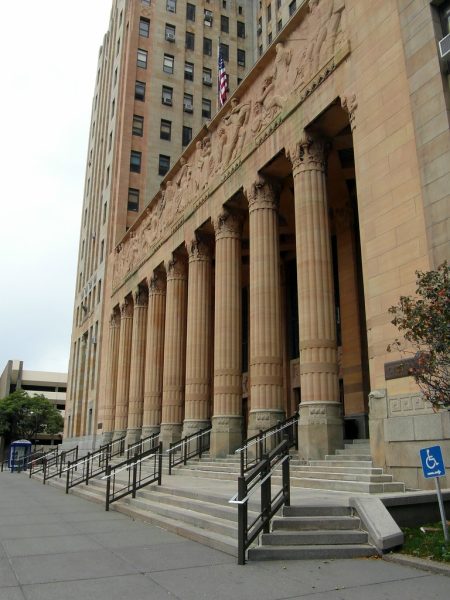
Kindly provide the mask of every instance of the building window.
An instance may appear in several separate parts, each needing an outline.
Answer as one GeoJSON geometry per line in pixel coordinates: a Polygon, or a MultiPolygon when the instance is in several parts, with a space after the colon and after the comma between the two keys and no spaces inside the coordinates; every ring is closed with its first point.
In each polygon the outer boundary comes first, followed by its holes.
{"type": "Polygon", "coordinates": [[[166,105],[172,106],[173,96],[173,88],[166,86],[162,86],[162,103],[166,105]]]}
{"type": "Polygon", "coordinates": [[[115,112],[115,99],[113,99],[111,105],[111,119],[114,116],[115,112]]]}
{"type": "Polygon", "coordinates": [[[269,46],[272,42],[272,33],[271,31],[268,35],[267,41],[269,46]]]}
{"type": "Polygon", "coordinates": [[[128,200],[127,209],[128,211],[137,212],[139,211],[139,197],[140,193],[138,189],[130,188],[128,190],[128,200]]]}
{"type": "MultiPolygon", "coordinates": [[[[112,132],[110,132],[108,142],[108,151],[110,151],[112,147],[112,132]]],[[[89,185],[89,181],[88,179],[88,183],[89,185]]]]}
{"type": "Polygon", "coordinates": [[[168,156],[160,154],[159,156],[159,160],[158,175],[163,176],[169,171],[170,167],[170,156],[168,156]]]}
{"type": "Polygon", "coordinates": [[[160,139],[171,141],[171,121],[163,119],[161,119],[160,126],[160,139]]]}
{"type": "Polygon", "coordinates": [[[221,31],[225,33],[229,33],[229,19],[227,16],[221,15],[221,31]]]}
{"type": "Polygon", "coordinates": [[[116,55],[118,55],[120,51],[120,39],[117,40],[116,49],[116,55]]]}
{"type": "Polygon", "coordinates": [[[166,0],[166,9],[168,12],[172,12],[175,13],[176,11],[176,0],[166,0]]]}
{"type": "Polygon", "coordinates": [[[211,117],[211,101],[208,99],[203,98],[202,101],[202,117],[204,117],[210,119],[211,117]]]}
{"type": "Polygon", "coordinates": [[[281,31],[281,30],[283,26],[281,18],[277,23],[277,33],[281,31]]]}
{"type": "Polygon", "coordinates": [[[238,13],[239,15],[243,15],[243,8],[240,4],[238,7],[238,13]]]}
{"type": "Polygon", "coordinates": [[[102,263],[104,259],[104,240],[101,241],[100,250],[100,263],[102,263]]]}
{"type": "Polygon", "coordinates": [[[132,132],[133,135],[139,136],[143,136],[143,131],[144,117],[139,115],[133,115],[132,132]]]}
{"type": "Polygon", "coordinates": [[[106,220],[107,212],[107,202],[105,202],[103,206],[103,213],[102,220],[102,224],[105,224],[106,220]]]}
{"type": "Polygon", "coordinates": [[[292,0],[292,1],[289,5],[289,16],[292,16],[296,10],[296,0],[292,0]]]}
{"type": "Polygon", "coordinates": [[[186,19],[191,21],[195,21],[196,11],[196,6],[190,3],[187,3],[186,8],[186,19]]]}
{"type": "Polygon", "coordinates": [[[205,9],[204,12],[204,25],[210,27],[212,26],[213,20],[213,12],[209,10],[205,9]]]}
{"type": "Polygon", "coordinates": [[[141,4],[143,4],[145,6],[150,6],[151,2],[151,0],[141,0],[141,4]]]}
{"type": "Polygon", "coordinates": [[[185,45],[186,49],[190,50],[194,50],[195,46],[195,37],[194,33],[188,31],[186,32],[185,45]]]}
{"type": "Polygon", "coordinates": [[[227,7],[227,2],[226,0],[222,0],[222,5],[223,9],[226,9],[227,7]]]}
{"type": "Polygon", "coordinates": [[[262,19],[260,16],[258,20],[257,34],[259,37],[262,33],[262,19]]]}
{"type": "Polygon", "coordinates": [[[246,60],[245,51],[241,49],[238,49],[237,52],[237,61],[239,66],[241,67],[245,67],[246,60]]]}
{"type": "Polygon", "coordinates": [[[174,55],[164,54],[163,63],[163,70],[164,72],[169,74],[173,74],[174,70],[174,55]]]}
{"type": "Polygon", "coordinates": [[[141,156],[142,158],[141,152],[135,151],[131,151],[130,158],[130,170],[131,172],[140,173],[141,171],[141,156]]]}
{"type": "Polygon", "coordinates": [[[270,3],[267,7],[267,20],[268,22],[271,21],[272,15],[271,5],[270,3]]]}
{"type": "Polygon", "coordinates": [[[212,86],[212,70],[209,68],[204,67],[203,69],[202,78],[203,85],[210,87],[212,86]]]}
{"type": "Polygon", "coordinates": [[[146,69],[147,67],[147,51],[140,49],[138,49],[137,54],[137,66],[141,68],[146,69]]]}
{"type": "Polygon", "coordinates": [[[176,29],[174,25],[168,24],[166,22],[165,29],[165,40],[173,43],[175,42],[175,35],[176,29]]]}
{"type": "Polygon", "coordinates": [[[277,0],[277,10],[281,8],[281,4],[282,0],[277,0]]]}
{"type": "Polygon", "coordinates": [[[183,108],[184,112],[191,113],[193,113],[193,95],[185,93],[183,99],[183,108]]]}
{"type": "Polygon", "coordinates": [[[213,55],[212,54],[212,40],[208,38],[203,38],[203,54],[209,56],[213,55]]]}
{"type": "Polygon", "coordinates": [[[263,47],[261,44],[258,49],[258,52],[259,56],[262,56],[263,52],[263,47]]]}
{"type": "Polygon", "coordinates": [[[135,99],[140,101],[144,101],[145,99],[145,91],[146,85],[144,82],[136,81],[135,84],[135,99]]]}
{"type": "Polygon", "coordinates": [[[118,69],[116,66],[114,74],[114,87],[117,83],[118,75],[118,69]]]}
{"type": "Polygon", "coordinates": [[[240,38],[244,38],[246,37],[245,28],[245,22],[237,21],[237,36],[240,38]]]}
{"type": "Polygon", "coordinates": [[[189,81],[193,81],[194,77],[194,64],[189,62],[185,62],[184,71],[184,79],[189,81]]]}
{"type": "Polygon", "coordinates": [[[182,144],[183,146],[187,146],[190,142],[192,139],[192,129],[191,127],[183,126],[182,135],[182,144]]]}
{"type": "Polygon", "coordinates": [[[109,184],[110,174],[110,166],[108,166],[106,170],[106,188],[109,184]]]}
{"type": "Polygon", "coordinates": [[[141,17],[139,23],[139,35],[142,37],[149,37],[149,33],[150,23],[149,19],[148,19],[141,17]]]}
{"type": "Polygon", "coordinates": [[[220,51],[222,55],[224,61],[227,62],[229,61],[229,46],[226,44],[220,43],[219,45],[220,51]]]}

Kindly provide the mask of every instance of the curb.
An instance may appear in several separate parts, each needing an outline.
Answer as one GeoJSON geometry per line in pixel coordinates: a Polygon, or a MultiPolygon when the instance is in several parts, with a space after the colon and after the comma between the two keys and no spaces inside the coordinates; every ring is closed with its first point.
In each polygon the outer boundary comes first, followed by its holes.
{"type": "Polygon", "coordinates": [[[450,577],[450,566],[443,563],[441,564],[435,561],[410,556],[397,553],[390,553],[382,556],[383,560],[407,566],[450,577]]]}

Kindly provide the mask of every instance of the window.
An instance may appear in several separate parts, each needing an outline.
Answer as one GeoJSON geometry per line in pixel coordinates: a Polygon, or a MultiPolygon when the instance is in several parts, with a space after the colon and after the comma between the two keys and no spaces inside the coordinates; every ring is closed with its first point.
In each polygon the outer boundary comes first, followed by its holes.
{"type": "Polygon", "coordinates": [[[166,22],[165,29],[165,37],[166,41],[173,42],[175,42],[175,35],[176,29],[174,25],[168,24],[166,22]]]}
{"type": "Polygon", "coordinates": [[[243,15],[243,8],[240,4],[238,7],[238,13],[239,15],[243,15]]]}
{"type": "Polygon", "coordinates": [[[277,33],[281,31],[281,30],[283,26],[281,18],[277,23],[277,33]]]}
{"type": "Polygon", "coordinates": [[[210,119],[211,117],[211,101],[208,99],[203,98],[202,101],[202,117],[204,117],[210,119]]]}
{"type": "Polygon", "coordinates": [[[103,206],[102,224],[104,224],[106,222],[107,210],[107,202],[105,202],[103,206]]]}
{"type": "Polygon", "coordinates": [[[212,40],[208,38],[203,38],[203,54],[209,56],[213,55],[212,54],[212,40]]]}
{"type": "Polygon", "coordinates": [[[171,141],[171,121],[163,119],[161,119],[160,126],[160,139],[171,141]]]}
{"type": "Polygon", "coordinates": [[[127,210],[129,211],[138,212],[139,210],[139,197],[140,193],[138,189],[130,188],[129,187],[128,194],[128,199],[127,210]]]}
{"type": "Polygon", "coordinates": [[[245,51],[241,49],[238,49],[237,52],[237,61],[239,66],[241,67],[245,67],[246,58],[245,55],[245,51]]]}
{"type": "Polygon", "coordinates": [[[259,56],[262,56],[263,52],[263,47],[261,44],[258,49],[258,52],[259,56]]]}
{"type": "Polygon", "coordinates": [[[245,38],[246,37],[245,28],[245,22],[237,21],[237,36],[241,38],[245,38]]]}
{"type": "Polygon", "coordinates": [[[221,31],[225,33],[229,33],[229,19],[227,16],[221,15],[221,31]]]}
{"type": "Polygon", "coordinates": [[[282,0],[277,0],[277,10],[281,8],[281,4],[282,0]]]}
{"type": "Polygon", "coordinates": [[[141,0],[141,4],[142,4],[146,6],[150,6],[151,2],[151,0],[141,0]]]}
{"type": "Polygon", "coordinates": [[[258,22],[257,35],[260,36],[262,32],[262,19],[263,18],[259,17],[258,22]]]}
{"type": "Polygon", "coordinates": [[[196,7],[195,5],[188,3],[187,2],[186,9],[186,19],[191,21],[195,21],[196,7]]]}
{"type": "Polygon", "coordinates": [[[145,91],[146,85],[144,82],[136,81],[135,84],[135,99],[140,101],[144,101],[145,99],[145,91]]]}
{"type": "Polygon", "coordinates": [[[166,0],[166,9],[168,12],[172,12],[175,13],[176,11],[176,0],[166,0]]]}
{"type": "Polygon", "coordinates": [[[209,68],[204,67],[202,77],[203,85],[210,86],[212,86],[212,70],[209,68]]]}
{"type": "Polygon", "coordinates": [[[210,27],[212,26],[213,20],[213,15],[212,11],[205,9],[204,12],[204,25],[210,27]]]}
{"type": "Polygon", "coordinates": [[[143,131],[144,117],[142,116],[137,115],[133,115],[132,132],[133,135],[139,136],[143,136],[143,131]]]}
{"type": "Polygon", "coordinates": [[[170,167],[170,157],[165,155],[160,154],[159,157],[159,161],[158,174],[162,176],[163,176],[169,171],[170,167]]]}
{"type": "Polygon", "coordinates": [[[237,85],[239,86],[242,81],[242,78],[239,78],[238,76],[237,81],[237,85]]]}
{"type": "Polygon", "coordinates": [[[108,166],[106,170],[106,188],[109,184],[110,174],[110,166],[108,166]]]}
{"type": "Polygon", "coordinates": [[[173,95],[173,88],[166,86],[162,86],[162,102],[163,104],[171,106],[172,105],[173,95]]]}
{"type": "Polygon", "coordinates": [[[104,258],[104,240],[101,241],[100,252],[100,263],[102,263],[104,258]]]}
{"type": "Polygon", "coordinates": [[[292,1],[289,5],[289,16],[292,16],[295,11],[296,11],[296,0],[292,0],[292,1]]]}
{"type": "Polygon", "coordinates": [[[172,74],[174,71],[174,56],[168,54],[164,54],[163,65],[163,70],[165,73],[172,74]]]}
{"type": "Polygon", "coordinates": [[[146,69],[147,67],[147,51],[140,49],[138,49],[137,54],[137,66],[141,68],[146,69]]]}
{"type": "Polygon", "coordinates": [[[226,9],[227,7],[227,2],[226,0],[222,0],[222,5],[223,9],[226,9]]]}
{"type": "Polygon", "coordinates": [[[226,44],[220,43],[219,46],[220,47],[220,51],[225,62],[228,62],[229,60],[229,46],[226,44]]]}
{"type": "Polygon", "coordinates": [[[111,119],[114,116],[115,112],[115,99],[113,99],[111,105],[111,119]]]}
{"type": "Polygon", "coordinates": [[[267,40],[269,46],[272,42],[272,33],[271,31],[268,35],[267,40]]]}
{"type": "Polygon", "coordinates": [[[184,112],[191,113],[193,112],[193,95],[185,93],[183,99],[183,108],[184,112]]]}
{"type": "Polygon", "coordinates": [[[444,37],[450,33],[450,3],[448,2],[444,2],[438,7],[440,20],[441,22],[442,33],[444,37]]]}
{"type": "Polygon", "coordinates": [[[130,158],[130,170],[131,172],[140,173],[141,171],[141,152],[135,151],[131,151],[130,158]]]}
{"type": "MultiPolygon", "coordinates": [[[[110,151],[112,147],[112,133],[111,131],[109,135],[108,146],[108,151],[110,151]]],[[[89,179],[88,182],[89,184],[89,179]]]]}
{"type": "Polygon", "coordinates": [[[142,37],[149,37],[149,33],[150,23],[149,19],[148,19],[141,17],[139,23],[139,35],[142,37]]]}
{"type": "Polygon", "coordinates": [[[185,45],[186,49],[190,50],[194,50],[195,46],[195,37],[194,33],[187,31],[186,32],[185,45]]]}
{"type": "Polygon", "coordinates": [[[183,146],[187,146],[190,142],[192,139],[192,129],[191,127],[183,126],[182,135],[182,144],[183,146]]]}
{"type": "Polygon", "coordinates": [[[123,16],[123,11],[121,11],[119,17],[119,28],[122,24],[123,16]]]}
{"type": "Polygon", "coordinates": [[[268,22],[271,21],[272,15],[271,5],[270,3],[267,7],[267,20],[268,22]]]}
{"type": "Polygon", "coordinates": [[[184,71],[184,79],[189,81],[193,81],[194,77],[194,64],[189,62],[185,62],[184,71]]]}
{"type": "Polygon", "coordinates": [[[120,51],[120,39],[118,39],[116,45],[116,55],[118,55],[120,51]]]}

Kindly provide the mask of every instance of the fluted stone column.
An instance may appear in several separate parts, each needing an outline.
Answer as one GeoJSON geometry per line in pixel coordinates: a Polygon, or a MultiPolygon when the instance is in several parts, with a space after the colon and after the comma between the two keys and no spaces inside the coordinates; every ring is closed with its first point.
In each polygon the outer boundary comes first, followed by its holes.
{"type": "Polygon", "coordinates": [[[212,271],[211,250],[205,242],[195,239],[188,244],[189,264],[187,319],[186,359],[185,410],[182,437],[193,434],[209,425],[209,409],[211,389],[210,381],[211,375],[211,358],[210,345],[212,330],[211,310],[212,298],[212,290],[211,285],[212,271]]]}
{"type": "Polygon", "coordinates": [[[109,333],[107,367],[107,374],[103,420],[103,430],[102,443],[105,444],[111,442],[113,436],[115,420],[115,412],[117,381],[118,353],[120,329],[120,318],[117,310],[111,313],[109,333]]]}
{"type": "Polygon", "coordinates": [[[147,311],[147,304],[148,298],[145,290],[138,288],[134,295],[133,325],[131,355],[130,381],[128,414],[127,437],[126,441],[129,446],[140,440],[143,418],[144,382],[146,339],[147,311]]]}
{"type": "Polygon", "coordinates": [[[341,408],[339,401],[338,370],[332,262],[325,175],[325,143],[307,134],[290,153],[293,168],[295,204],[296,244],[298,282],[301,396],[299,430],[299,453],[302,458],[320,458],[342,446],[343,434],[341,408]]]}
{"type": "Polygon", "coordinates": [[[249,368],[250,390],[250,411],[248,429],[249,437],[274,425],[278,421],[284,419],[283,398],[283,354],[281,328],[282,324],[281,314],[279,233],[278,226],[278,202],[274,188],[270,182],[259,174],[256,180],[246,192],[249,204],[250,278],[250,351],[249,368]]]}
{"type": "Polygon", "coordinates": [[[179,440],[181,436],[184,413],[184,397],[186,350],[186,317],[187,295],[187,266],[185,260],[179,256],[168,263],[167,276],[166,309],[166,323],[165,327],[162,414],[162,420],[160,432],[160,440],[163,444],[164,448],[168,447],[170,442],[179,440]]]}
{"type": "Polygon", "coordinates": [[[131,359],[131,351],[133,320],[133,304],[127,298],[120,308],[121,312],[118,361],[115,421],[113,439],[118,439],[126,434],[128,418],[128,407],[131,359]]]}
{"type": "Polygon", "coordinates": [[[212,422],[211,453],[214,457],[225,456],[239,447],[242,440],[242,307],[241,274],[241,240],[242,220],[224,209],[214,223],[216,244],[215,251],[215,312],[214,335],[214,400],[212,422]]]}
{"type": "Polygon", "coordinates": [[[144,404],[142,434],[143,438],[160,431],[161,415],[163,380],[164,352],[165,315],[166,305],[166,281],[165,274],[158,271],[153,274],[148,283],[149,291],[148,299],[146,355],[145,374],[144,404]]]}

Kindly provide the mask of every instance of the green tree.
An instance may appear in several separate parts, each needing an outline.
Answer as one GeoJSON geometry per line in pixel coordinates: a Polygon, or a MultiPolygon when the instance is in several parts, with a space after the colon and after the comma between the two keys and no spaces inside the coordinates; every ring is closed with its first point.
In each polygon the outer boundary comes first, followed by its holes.
{"type": "Polygon", "coordinates": [[[56,434],[62,431],[64,423],[63,418],[59,412],[47,398],[42,394],[30,396],[23,390],[17,390],[6,397],[0,400],[0,435],[4,436],[5,440],[7,444],[18,439],[33,439],[39,433],[56,434]]]}
{"type": "Polygon", "coordinates": [[[417,271],[417,288],[415,297],[407,296],[400,297],[399,304],[390,308],[389,312],[394,316],[392,322],[403,335],[404,341],[397,339],[387,347],[388,351],[398,350],[404,355],[415,354],[414,366],[410,369],[410,373],[418,384],[425,398],[436,408],[450,408],[450,268],[446,261],[435,270],[424,272],[417,271]]]}

